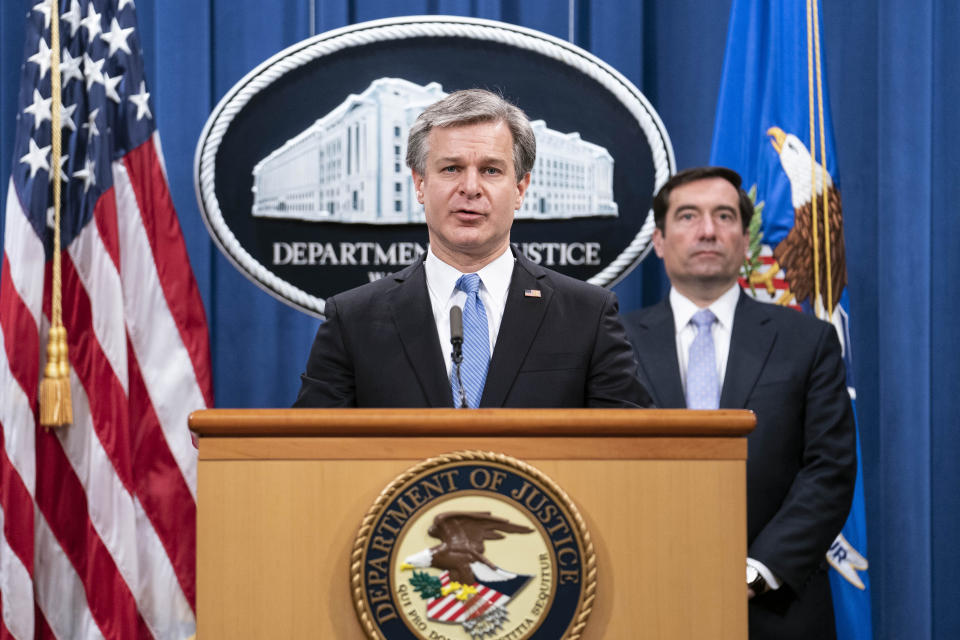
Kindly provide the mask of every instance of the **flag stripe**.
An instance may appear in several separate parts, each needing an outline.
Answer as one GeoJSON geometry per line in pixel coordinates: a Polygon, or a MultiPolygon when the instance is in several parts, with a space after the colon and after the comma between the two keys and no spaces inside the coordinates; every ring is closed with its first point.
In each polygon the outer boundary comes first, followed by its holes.
{"type": "MultiPolygon", "coordinates": [[[[37,451],[38,465],[45,471],[37,476],[37,504],[51,531],[78,574],[91,614],[105,637],[127,638],[143,637],[139,631],[142,625],[132,593],[122,578],[112,557],[95,530],[88,514],[88,506],[83,486],[67,460],[57,438],[53,433],[39,430],[37,434],[37,451]]],[[[39,572],[35,579],[39,580],[49,577],[39,572]]],[[[78,392],[80,384],[71,384],[78,392]]],[[[49,615],[50,610],[44,606],[45,613],[49,615]]]]}
{"type": "MultiPolygon", "coordinates": [[[[86,307],[91,316],[91,325],[82,327],[84,331],[92,330],[91,341],[97,343],[123,393],[126,393],[127,381],[126,328],[123,314],[123,303],[120,279],[116,266],[108,254],[98,225],[87,225],[68,248],[71,262],[82,285],[86,307]]],[[[107,208],[100,205],[106,200],[106,196],[96,204],[95,211],[107,208]]]]}
{"type": "Polygon", "coordinates": [[[36,522],[36,536],[37,556],[40,563],[35,581],[37,605],[53,636],[61,638],[82,638],[86,640],[96,640],[105,637],[94,619],[87,602],[84,586],[77,572],[51,530],[45,518],[41,515],[36,522]]]}
{"type": "MultiPolygon", "coordinates": [[[[1,616],[0,619],[0,640],[5,640],[8,638],[16,638],[8,629],[5,622],[1,616]]],[[[0,593],[0,611],[6,616],[6,611],[3,607],[3,600],[2,593],[0,593]]]]}
{"type": "Polygon", "coordinates": [[[44,253],[43,244],[28,221],[26,214],[21,207],[19,195],[12,180],[8,192],[5,222],[4,251],[5,273],[10,265],[12,283],[33,318],[35,327],[39,326],[43,293],[44,253]]]}
{"type": "MultiPolygon", "coordinates": [[[[129,367],[136,367],[136,380],[132,381],[140,393],[129,396],[129,406],[126,412],[113,410],[126,406],[128,399],[106,366],[78,373],[85,387],[99,390],[92,397],[93,422],[117,472],[128,492],[136,494],[154,526],[162,546],[154,551],[165,553],[155,559],[148,557],[156,570],[173,573],[166,565],[172,561],[176,569],[176,582],[171,585],[171,597],[188,600],[190,610],[195,606],[195,506],[192,495],[169,450],[135,361],[131,356],[129,367]],[[114,450],[131,451],[140,459],[133,461],[135,469],[150,469],[150,473],[134,474],[129,467],[131,461],[116,456],[114,450]],[[128,434],[135,433],[139,443],[128,442],[128,434]],[[132,478],[135,474],[141,480],[134,486],[132,478]]],[[[101,232],[116,235],[116,206],[100,206],[105,201],[112,202],[112,188],[97,203],[95,218],[104,224],[88,225],[71,245],[71,261],[65,261],[65,285],[78,293],[83,290],[67,280],[70,265],[85,265],[90,273],[80,279],[97,303],[91,311],[88,298],[80,295],[75,302],[75,315],[69,335],[86,335],[90,320],[85,313],[100,312],[107,319],[91,321],[99,340],[88,342],[89,353],[80,352],[77,361],[81,363],[101,363],[104,354],[96,348],[122,339],[122,347],[112,346],[116,355],[108,358],[114,372],[121,370],[130,385],[126,356],[129,345],[126,335],[115,335],[123,331],[122,300],[119,296],[120,280],[113,263],[107,256],[106,242],[102,242],[101,232]],[[124,358],[123,366],[116,361],[122,353],[124,358]]],[[[160,625],[160,617],[148,621],[152,629],[160,625]]]]}
{"type": "Polygon", "coordinates": [[[78,383],[72,385],[74,393],[72,399],[74,419],[69,428],[56,433],[66,459],[76,477],[83,479],[83,484],[78,486],[84,493],[90,525],[99,545],[108,552],[125,587],[132,592],[138,582],[136,556],[133,552],[137,544],[137,535],[132,500],[119,481],[105,452],[94,432],[94,421],[82,386],[78,383]]]}
{"type": "Polygon", "coordinates": [[[193,605],[187,599],[178,581],[178,577],[162,548],[162,542],[156,533],[141,504],[135,501],[139,542],[137,549],[142,569],[140,577],[141,583],[138,593],[138,604],[142,611],[148,610],[149,614],[144,614],[150,621],[150,628],[156,638],[188,638],[196,634],[196,620],[193,605]]]}
{"type": "Polygon", "coordinates": [[[35,640],[56,640],[56,637],[47,622],[42,611],[37,603],[35,602],[34,610],[35,616],[35,640]]]}
{"type": "MultiPolygon", "coordinates": [[[[1,528],[3,533],[2,543],[14,556],[18,563],[22,566],[27,577],[32,573],[33,557],[32,529],[22,524],[33,519],[33,501],[26,487],[7,456],[4,446],[5,438],[2,430],[0,430],[0,511],[4,518],[1,528]]],[[[7,575],[6,568],[11,559],[4,555],[0,555],[0,564],[4,569],[0,578],[0,591],[4,591],[3,586],[7,575]]]]}
{"type": "MultiPolygon", "coordinates": [[[[89,409],[85,401],[84,382],[95,391],[94,396],[111,421],[120,419],[108,382],[113,375],[105,360],[94,355],[100,349],[91,332],[90,304],[76,274],[70,254],[62,256],[64,322],[67,332],[70,360],[74,367],[71,373],[74,421],[64,432],[48,432],[38,427],[36,443],[38,467],[44,471],[37,476],[36,501],[53,535],[63,549],[77,573],[92,617],[106,638],[146,637],[144,623],[137,610],[136,601],[115,560],[94,522],[97,504],[90,505],[85,491],[101,488],[100,468],[91,468],[80,460],[75,468],[68,456],[71,449],[70,440],[91,432],[89,409]]],[[[44,287],[44,309],[50,309],[50,285],[44,287]]],[[[124,520],[119,505],[110,505],[107,509],[117,509],[114,525],[124,520]]],[[[112,543],[117,543],[117,535],[112,532],[105,537],[112,543]]],[[[38,572],[37,582],[49,577],[38,572]]],[[[131,469],[128,460],[120,467],[131,469]]],[[[89,230],[87,226],[78,240],[89,230]]],[[[102,467],[116,467],[103,463],[102,467]]],[[[107,434],[108,440],[116,434],[107,434]]],[[[50,271],[47,267],[48,284],[50,271]]]]}
{"type": "Polygon", "coordinates": [[[134,444],[134,464],[138,472],[137,495],[163,546],[175,571],[176,578],[192,610],[196,611],[196,587],[195,566],[196,544],[196,509],[190,490],[167,446],[155,412],[149,399],[139,367],[134,359],[131,348],[129,399],[132,419],[136,426],[134,444]]]}
{"type": "MultiPolygon", "coordinates": [[[[3,535],[0,539],[0,611],[2,611],[2,629],[0,629],[0,638],[9,637],[28,639],[33,637],[33,620],[30,614],[33,610],[32,585],[32,578],[19,553],[7,545],[9,538],[3,535]]],[[[22,516],[14,512],[8,512],[5,505],[0,510],[0,529],[6,530],[11,525],[19,524],[14,519],[22,516]]],[[[32,538],[30,543],[32,555],[32,538]]],[[[7,478],[3,477],[5,484],[7,478]]]]}
{"type": "Polygon", "coordinates": [[[179,333],[162,293],[152,251],[127,171],[123,164],[114,162],[113,173],[117,201],[119,239],[125,250],[121,252],[121,279],[123,284],[125,312],[128,322],[128,332],[135,356],[169,448],[186,480],[194,501],[196,497],[196,450],[185,426],[190,410],[206,405],[196,378],[189,374],[194,371],[189,355],[179,338],[179,333]]]}
{"type": "MultiPolygon", "coordinates": [[[[192,543],[188,558],[183,557],[185,549],[176,549],[176,526],[189,527],[194,539],[195,511],[193,500],[175,464],[162,467],[166,477],[154,474],[140,474],[141,482],[134,484],[131,456],[131,419],[154,414],[148,398],[139,398],[128,405],[128,398],[115,375],[116,364],[111,368],[101,347],[106,341],[93,339],[93,328],[97,335],[109,333],[110,329],[95,330],[94,309],[114,315],[112,322],[123,328],[122,301],[114,294],[119,291],[119,280],[99,241],[98,228],[89,224],[71,245],[69,258],[63,260],[64,289],[75,295],[64,303],[70,314],[64,318],[76,373],[83,387],[95,391],[89,395],[89,410],[81,393],[74,397],[74,423],[62,440],[66,453],[79,477],[85,478],[91,518],[129,587],[133,591],[148,626],[155,630],[165,626],[165,610],[155,608],[166,604],[145,597],[140,591],[141,582],[137,560],[138,556],[147,564],[139,569],[157,582],[164,576],[173,577],[173,570],[163,545],[145,549],[148,553],[133,553],[148,542],[159,541],[154,532],[137,538],[135,508],[131,494],[138,493],[161,523],[166,500],[173,494],[180,500],[165,506],[177,520],[166,524],[165,534],[176,552],[181,566],[190,563],[196,546],[192,543]],[[81,259],[86,266],[101,265],[101,272],[91,279],[91,297],[98,302],[93,308],[74,266],[81,259]],[[183,489],[177,495],[169,492],[170,487],[183,489]],[[101,460],[86,461],[92,453],[101,460]]],[[[174,463],[159,430],[146,427],[156,435],[143,434],[139,424],[135,432],[150,441],[150,449],[138,448],[145,468],[152,466],[154,456],[174,463]]],[[[174,600],[183,601],[180,584],[174,579],[161,590],[174,600]]],[[[128,343],[124,334],[122,352],[125,358],[128,343]]],[[[99,324],[111,324],[109,318],[99,324]]]]}
{"type": "MultiPolygon", "coordinates": [[[[211,380],[208,336],[206,331],[195,331],[196,327],[207,327],[202,300],[191,270],[179,223],[166,183],[164,172],[151,139],[139,147],[130,151],[123,159],[139,208],[156,267],[160,285],[182,341],[190,356],[196,380],[211,380]]],[[[204,403],[209,406],[213,404],[211,384],[201,385],[204,403]]]]}
{"type": "Polygon", "coordinates": [[[35,477],[33,404],[24,389],[35,389],[37,377],[38,341],[30,312],[14,288],[8,257],[5,253],[0,274],[0,388],[4,393],[0,408],[0,543],[0,595],[3,629],[14,637],[27,639],[34,636],[32,575],[34,566],[33,529],[34,509],[31,495],[35,477]],[[34,354],[33,358],[11,358],[19,352],[34,354]],[[16,375],[11,367],[12,362],[18,365],[16,375]]]}
{"type": "Polygon", "coordinates": [[[36,402],[36,386],[39,372],[36,358],[16,357],[21,354],[39,354],[39,336],[30,319],[30,314],[15,291],[12,290],[10,275],[11,269],[5,258],[0,276],[0,335],[4,348],[0,355],[0,383],[5,391],[4,401],[0,405],[0,422],[4,427],[5,448],[11,464],[31,495],[34,490],[35,464],[33,434],[34,417],[33,408],[36,402]]]}
{"type": "Polygon", "coordinates": [[[115,269],[119,274],[120,264],[120,253],[117,226],[117,211],[114,191],[111,186],[98,200],[94,209],[94,218],[103,247],[113,264],[115,269]]]}
{"type": "Polygon", "coordinates": [[[3,603],[2,616],[4,628],[16,637],[26,640],[35,635],[33,579],[35,544],[33,538],[34,507],[32,495],[35,490],[34,413],[39,367],[40,352],[36,321],[40,314],[43,286],[43,248],[20,207],[20,201],[11,181],[7,200],[4,255],[0,275],[0,359],[0,388],[3,392],[3,400],[0,404],[0,424],[3,430],[3,481],[0,490],[4,520],[0,545],[0,595],[3,603]]]}
{"type": "MultiPolygon", "coordinates": [[[[126,395],[102,349],[102,343],[96,339],[90,299],[79,280],[71,255],[67,254],[62,258],[63,290],[63,322],[67,332],[70,361],[82,386],[89,391],[92,412],[97,418],[94,427],[121,482],[132,493],[133,482],[130,455],[130,434],[125,410],[126,395]]],[[[95,233],[95,228],[89,224],[76,241],[82,241],[87,234],[95,233]]],[[[100,305],[98,300],[97,308],[103,310],[108,304],[100,305]]]]}
{"type": "MultiPolygon", "coordinates": [[[[6,615],[6,611],[3,606],[3,598],[2,591],[0,591],[0,640],[5,640],[14,637],[7,627],[3,618],[4,615],[6,615]]],[[[2,518],[2,514],[0,514],[0,518],[2,518]]]]}
{"type": "Polygon", "coordinates": [[[86,478],[85,488],[91,522],[114,561],[124,581],[133,594],[145,623],[155,637],[161,637],[160,631],[178,616],[171,616],[171,612],[186,610],[191,621],[193,617],[175,579],[167,556],[149,523],[145,521],[140,507],[119,480],[99,440],[94,433],[94,426],[103,418],[90,413],[91,406],[81,386],[77,385],[73,400],[74,421],[70,428],[61,433],[60,441],[77,477],[86,478]],[[151,597],[152,592],[167,594],[166,598],[160,599],[151,597]]]}
{"type": "MultiPolygon", "coordinates": [[[[10,363],[11,376],[23,394],[31,394],[26,398],[27,412],[32,414],[31,408],[36,400],[36,384],[39,379],[39,358],[40,353],[39,340],[32,314],[14,287],[12,276],[13,269],[6,256],[4,256],[0,278],[0,324],[3,328],[5,337],[3,341],[5,359],[10,363]]],[[[25,413],[15,424],[32,424],[32,419],[24,422],[25,413]]],[[[32,449],[24,449],[24,453],[32,453],[32,449]]]]}

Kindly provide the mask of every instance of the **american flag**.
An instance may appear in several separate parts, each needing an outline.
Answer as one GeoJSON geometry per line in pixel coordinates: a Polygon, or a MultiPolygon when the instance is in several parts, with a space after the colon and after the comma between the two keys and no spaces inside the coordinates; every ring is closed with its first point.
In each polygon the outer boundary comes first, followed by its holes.
{"type": "Polygon", "coordinates": [[[195,528],[197,453],[186,425],[188,412],[213,405],[206,319],[169,192],[154,120],[154,106],[144,72],[133,0],[60,0],[62,171],[63,322],[68,334],[73,424],[53,431],[39,426],[37,398],[50,322],[52,237],[51,154],[51,1],[27,3],[26,37],[12,174],[6,203],[4,252],[0,276],[0,492],[0,638],[185,638],[195,633],[195,528]]]}

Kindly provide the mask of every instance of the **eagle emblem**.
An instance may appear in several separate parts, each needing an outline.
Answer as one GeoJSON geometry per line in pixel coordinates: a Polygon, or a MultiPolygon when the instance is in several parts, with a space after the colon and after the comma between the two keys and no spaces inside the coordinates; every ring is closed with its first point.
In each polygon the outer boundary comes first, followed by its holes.
{"type": "MultiPolygon", "coordinates": [[[[844,352],[849,339],[839,303],[847,281],[841,196],[829,173],[822,164],[815,162],[806,146],[798,137],[775,126],[766,130],[791,188],[791,199],[794,210],[794,224],[786,236],[771,252],[766,246],[766,255],[759,259],[772,264],[765,274],[749,276],[747,284],[765,284],[769,293],[773,293],[777,279],[787,289],[776,302],[788,305],[792,299],[797,306],[807,301],[816,316],[833,323],[844,352]]],[[[858,589],[865,590],[865,585],[858,572],[868,570],[868,560],[840,532],[826,554],[827,561],[841,576],[858,589]]]]}
{"type": "Polygon", "coordinates": [[[821,164],[812,161],[809,150],[797,136],[785,132],[778,127],[771,127],[767,131],[791,187],[791,198],[794,209],[794,225],[785,238],[773,250],[774,263],[773,272],[782,269],[797,305],[808,301],[816,315],[823,317],[822,311],[826,310],[830,315],[836,309],[847,280],[842,208],[840,194],[831,177],[821,164]],[[824,211],[827,219],[826,229],[824,225],[824,211]]]}
{"type": "Polygon", "coordinates": [[[433,621],[460,624],[474,639],[497,633],[508,620],[506,605],[512,597],[526,586],[533,576],[516,574],[500,567],[485,557],[484,541],[504,539],[504,534],[522,534],[534,532],[532,528],[517,524],[486,512],[445,512],[437,515],[426,534],[441,541],[438,545],[424,549],[407,557],[401,566],[401,570],[434,568],[443,572],[438,576],[414,571],[410,581],[412,587],[426,602],[427,618],[433,621]]]}

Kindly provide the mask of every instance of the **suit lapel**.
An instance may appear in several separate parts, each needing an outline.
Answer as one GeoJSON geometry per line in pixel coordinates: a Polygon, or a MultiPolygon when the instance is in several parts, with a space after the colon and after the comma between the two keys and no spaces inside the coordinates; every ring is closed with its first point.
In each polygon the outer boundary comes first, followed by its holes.
{"type": "Polygon", "coordinates": [[[686,404],[680,374],[676,343],[676,333],[673,314],[669,302],[665,299],[643,317],[643,322],[639,327],[639,337],[640,343],[635,351],[646,380],[651,387],[654,400],[659,408],[685,408],[686,404]]]}
{"type": "Polygon", "coordinates": [[[428,401],[430,407],[452,407],[452,392],[446,373],[444,355],[440,345],[426,283],[425,271],[422,260],[391,276],[397,284],[385,296],[399,334],[401,344],[428,401]]]}
{"type": "Polygon", "coordinates": [[[516,262],[514,266],[503,316],[495,347],[491,360],[480,405],[484,407],[501,407],[538,332],[554,294],[554,290],[544,270],[515,250],[516,262]],[[540,290],[540,297],[531,297],[523,295],[525,290],[540,290]]]}
{"type": "Polygon", "coordinates": [[[768,358],[776,338],[776,327],[765,310],[764,305],[749,298],[745,293],[741,292],[735,313],[727,365],[720,402],[720,408],[744,408],[750,395],[758,380],[768,358]]]}

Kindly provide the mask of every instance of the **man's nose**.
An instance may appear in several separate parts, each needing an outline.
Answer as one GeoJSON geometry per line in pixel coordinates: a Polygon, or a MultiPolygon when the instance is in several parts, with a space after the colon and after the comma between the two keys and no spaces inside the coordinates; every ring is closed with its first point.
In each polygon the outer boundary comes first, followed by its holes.
{"type": "Polygon", "coordinates": [[[713,238],[716,234],[716,226],[714,222],[713,217],[709,215],[706,215],[701,218],[700,233],[701,237],[713,238]]]}
{"type": "Polygon", "coordinates": [[[479,172],[476,168],[468,167],[462,172],[462,176],[460,186],[461,193],[467,197],[472,198],[478,196],[480,192],[479,172]]]}

